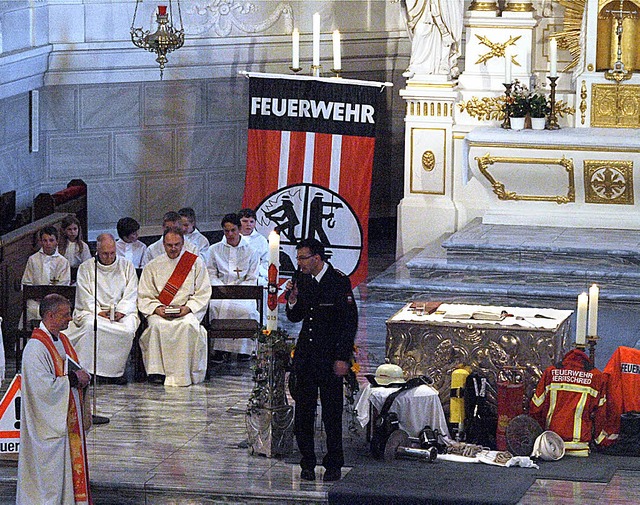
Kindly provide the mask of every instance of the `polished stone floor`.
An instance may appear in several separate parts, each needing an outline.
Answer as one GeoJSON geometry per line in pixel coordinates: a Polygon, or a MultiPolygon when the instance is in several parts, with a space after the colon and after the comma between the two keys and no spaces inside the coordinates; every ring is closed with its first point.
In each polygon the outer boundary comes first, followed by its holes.
{"type": "MultiPolygon", "coordinates": [[[[322,467],[317,468],[317,482],[300,481],[298,466],[290,459],[271,459],[250,454],[243,444],[246,438],[244,416],[252,384],[250,364],[220,364],[206,383],[186,388],[173,388],[142,383],[130,383],[125,386],[99,386],[97,397],[97,412],[110,419],[110,424],[93,428],[88,438],[91,480],[95,504],[135,504],[190,505],[224,503],[253,504],[326,503],[329,485],[322,482],[322,467]]],[[[537,480],[519,504],[615,504],[620,505],[640,503],[640,481],[638,473],[619,471],[608,484],[537,480]]],[[[359,301],[360,322],[357,340],[362,374],[371,372],[383,361],[386,331],[385,320],[402,307],[403,302],[369,299],[366,284],[356,292],[359,301]]],[[[15,498],[16,467],[0,464],[0,505],[13,503],[15,498]]],[[[345,464],[366,464],[366,460],[350,461],[345,464]]],[[[364,437],[362,433],[345,436],[364,437]]],[[[351,471],[347,465],[342,472],[351,471]]],[[[288,326],[295,333],[296,326],[288,326]]],[[[323,435],[319,432],[319,444],[323,435]]]]}

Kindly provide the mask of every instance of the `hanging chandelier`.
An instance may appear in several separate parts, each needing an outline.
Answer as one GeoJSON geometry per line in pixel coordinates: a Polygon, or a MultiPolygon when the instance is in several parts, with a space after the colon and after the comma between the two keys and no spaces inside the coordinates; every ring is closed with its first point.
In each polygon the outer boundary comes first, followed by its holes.
{"type": "Polygon", "coordinates": [[[157,28],[153,33],[140,27],[135,27],[138,6],[143,0],[136,0],[136,4],[130,32],[133,44],[138,47],[154,53],[157,55],[156,61],[160,64],[160,78],[163,79],[163,73],[167,60],[167,54],[183,46],[185,37],[181,14],[180,4],[180,0],[177,0],[178,17],[180,25],[178,30],[173,24],[173,19],[172,0],[168,1],[168,11],[166,5],[158,5],[156,16],[157,28]]]}

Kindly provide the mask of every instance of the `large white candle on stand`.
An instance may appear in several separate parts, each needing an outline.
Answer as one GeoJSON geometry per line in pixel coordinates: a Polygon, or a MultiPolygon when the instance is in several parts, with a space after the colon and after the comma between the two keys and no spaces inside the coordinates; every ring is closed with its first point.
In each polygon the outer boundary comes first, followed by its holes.
{"type": "Polygon", "coordinates": [[[332,35],[333,49],[333,70],[341,70],[341,54],[340,37],[340,33],[338,30],[334,30],[332,35]]]}
{"type": "Polygon", "coordinates": [[[588,336],[597,336],[598,310],[599,289],[597,285],[593,284],[589,289],[589,296],[588,319],[588,336]]]}
{"type": "Polygon", "coordinates": [[[313,53],[312,65],[316,67],[320,66],[320,14],[316,12],[313,16],[312,49],[313,53]]]}
{"type": "Polygon", "coordinates": [[[551,38],[549,45],[550,72],[549,73],[550,77],[557,77],[557,38],[551,38]]]}
{"type": "Polygon", "coordinates": [[[300,49],[300,36],[298,28],[294,28],[292,34],[292,68],[299,69],[300,67],[299,53],[300,49]]]}
{"type": "Polygon", "coordinates": [[[279,253],[280,237],[278,232],[273,231],[269,234],[268,279],[267,312],[267,330],[272,331],[277,330],[278,312],[278,284],[279,262],[279,253]]]}
{"type": "Polygon", "coordinates": [[[512,82],[512,59],[513,51],[510,45],[505,50],[505,71],[504,84],[508,84],[512,82]]]}
{"type": "Polygon", "coordinates": [[[588,302],[588,297],[587,293],[581,293],[578,297],[577,305],[576,328],[576,345],[586,345],[587,314],[588,302]]]}

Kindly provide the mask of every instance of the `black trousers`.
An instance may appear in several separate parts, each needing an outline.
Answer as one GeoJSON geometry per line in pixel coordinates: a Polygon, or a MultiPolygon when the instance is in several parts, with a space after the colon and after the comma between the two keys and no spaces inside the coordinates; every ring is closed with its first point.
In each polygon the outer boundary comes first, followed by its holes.
{"type": "Polygon", "coordinates": [[[297,363],[296,370],[296,388],[294,428],[298,447],[302,456],[300,464],[303,469],[309,469],[313,470],[316,465],[316,459],[314,441],[314,423],[319,392],[322,410],[322,420],[326,434],[327,446],[327,453],[323,459],[323,466],[327,469],[340,469],[344,464],[342,440],[343,382],[343,378],[335,375],[330,367],[323,366],[317,367],[310,363],[297,363]]]}

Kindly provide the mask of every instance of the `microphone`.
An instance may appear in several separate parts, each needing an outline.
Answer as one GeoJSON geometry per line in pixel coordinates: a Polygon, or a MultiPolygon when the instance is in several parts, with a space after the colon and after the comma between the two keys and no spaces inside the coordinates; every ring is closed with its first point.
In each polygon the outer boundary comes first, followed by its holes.
{"type": "MultiPolygon", "coordinates": [[[[291,280],[293,286],[295,287],[297,284],[302,274],[302,273],[299,266],[294,272],[292,275],[291,280]]],[[[287,301],[292,290],[288,289],[287,289],[285,292],[284,296],[287,301]]]]}

